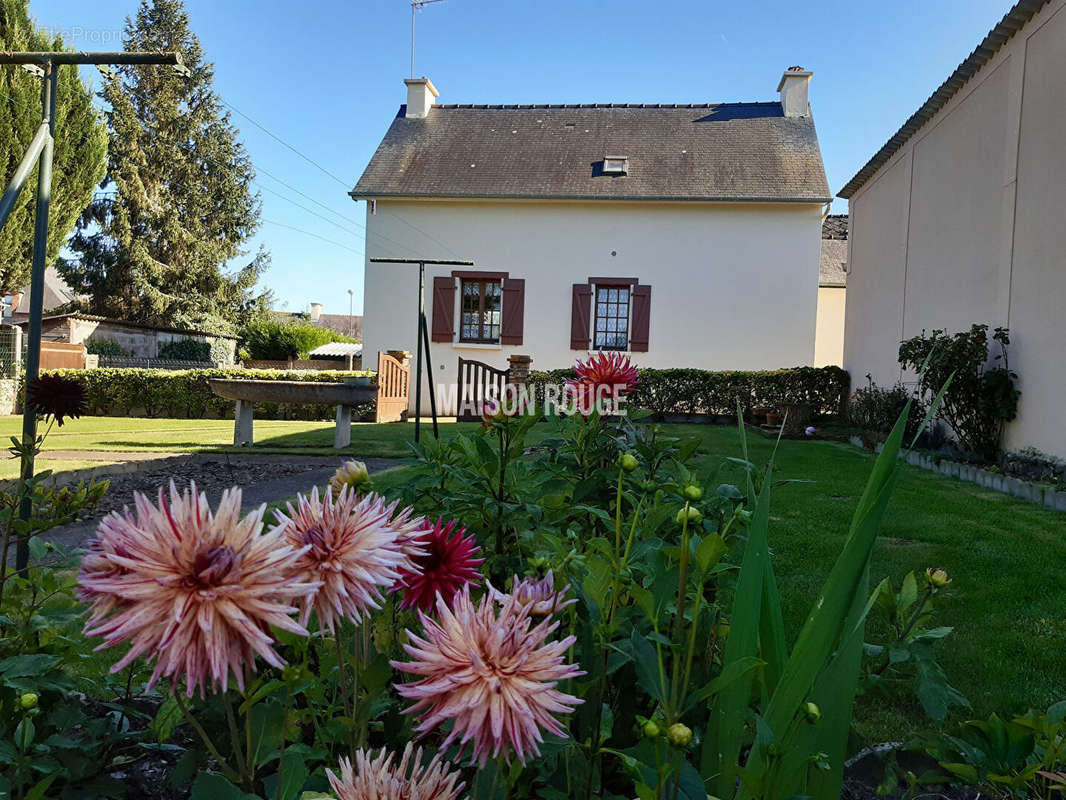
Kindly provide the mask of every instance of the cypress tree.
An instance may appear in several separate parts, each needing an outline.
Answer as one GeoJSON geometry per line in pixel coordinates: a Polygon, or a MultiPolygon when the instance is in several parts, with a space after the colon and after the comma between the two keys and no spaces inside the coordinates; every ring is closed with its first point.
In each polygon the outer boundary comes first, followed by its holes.
{"type": "MultiPolygon", "coordinates": [[[[80,80],[77,67],[65,66],[59,70],[49,234],[46,263],[53,263],[84,209],[90,204],[94,189],[105,173],[107,134],[101,115],[93,106],[91,90],[80,80]]],[[[6,187],[41,121],[41,79],[16,66],[0,66],[0,177],[6,187]]],[[[0,290],[18,291],[30,282],[37,172],[35,166],[0,236],[0,290]]],[[[29,15],[27,0],[0,0],[0,51],[53,51],[65,49],[61,38],[49,36],[34,24],[29,15]]]]}
{"type": "Polygon", "coordinates": [[[244,253],[242,246],[257,230],[260,200],[251,187],[255,171],[213,86],[213,66],[206,61],[199,39],[191,32],[182,0],[143,0],[135,17],[127,20],[123,43],[127,51],[179,51],[190,74],[185,77],[166,67],[130,66],[116,68],[114,77],[106,80],[101,95],[111,110],[107,114],[109,142],[107,173],[100,195],[86,211],[70,247],[78,255],[61,270],[76,292],[88,295],[88,309],[96,314],[149,323],[233,333],[242,315],[259,304],[252,290],[270,261],[263,250],[233,273],[226,264],[244,253]]]}

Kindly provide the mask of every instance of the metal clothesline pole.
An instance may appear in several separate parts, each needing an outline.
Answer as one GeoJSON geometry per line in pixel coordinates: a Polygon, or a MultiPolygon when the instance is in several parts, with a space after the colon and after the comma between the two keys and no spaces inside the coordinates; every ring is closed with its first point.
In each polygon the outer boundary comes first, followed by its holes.
{"type": "MultiPolygon", "coordinates": [[[[44,278],[47,254],[59,65],[170,65],[182,74],[188,74],[179,53],[110,52],[106,53],[64,52],[5,52],[0,52],[0,64],[40,66],[42,121],[0,202],[0,230],[4,226],[36,160],[38,167],[38,182],[35,211],[30,290],[29,317],[25,380],[27,385],[39,376],[42,325],[44,278]]],[[[37,432],[37,411],[24,402],[21,477],[23,485],[34,476],[37,432]]],[[[16,548],[16,569],[21,573],[27,569],[29,558],[29,541],[27,536],[19,536],[16,548]]],[[[20,518],[27,521],[32,513],[32,495],[25,491],[20,500],[20,518]]]]}
{"type": "MultiPolygon", "coordinates": [[[[428,329],[425,313],[425,268],[426,264],[444,266],[475,266],[473,261],[461,260],[408,259],[398,258],[376,257],[368,259],[372,263],[386,263],[418,265],[418,314],[416,339],[415,392],[415,442],[420,442],[421,396],[423,365],[423,348],[427,362],[431,358],[428,329]]],[[[439,438],[436,402],[431,370],[427,370],[434,438],[439,438]]]]}

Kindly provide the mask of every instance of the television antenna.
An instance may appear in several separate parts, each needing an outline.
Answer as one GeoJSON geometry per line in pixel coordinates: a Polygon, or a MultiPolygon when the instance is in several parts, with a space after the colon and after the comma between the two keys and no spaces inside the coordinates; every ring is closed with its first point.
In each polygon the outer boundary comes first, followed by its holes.
{"type": "Polygon", "coordinates": [[[415,78],[414,62],[415,40],[415,27],[416,11],[422,11],[427,4],[434,3],[443,2],[443,0],[411,0],[411,73],[410,77],[415,78]]]}

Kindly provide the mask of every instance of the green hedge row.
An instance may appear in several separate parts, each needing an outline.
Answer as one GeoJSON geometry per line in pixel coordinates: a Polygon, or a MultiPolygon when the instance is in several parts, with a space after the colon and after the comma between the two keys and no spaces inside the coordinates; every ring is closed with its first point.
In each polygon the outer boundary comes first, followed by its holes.
{"type": "MultiPolygon", "coordinates": [[[[711,371],[684,368],[668,369],[639,369],[639,387],[630,400],[630,406],[649,409],[660,419],[668,416],[705,414],[716,415],[735,415],[738,401],[746,414],[753,409],[762,408],[773,411],[790,404],[810,404],[816,415],[835,415],[840,413],[847,398],[850,384],[848,373],[839,367],[824,367],[800,367],[768,371],[711,371]]],[[[575,375],[572,369],[531,372],[529,381],[539,403],[543,401],[544,387],[550,384],[559,385],[575,375]]]]}
{"type": "MultiPolygon", "coordinates": [[[[84,386],[88,396],[89,414],[140,417],[201,418],[209,417],[222,418],[234,415],[234,401],[219,397],[210,388],[208,380],[214,378],[253,380],[295,380],[315,382],[342,382],[351,377],[373,373],[302,370],[205,369],[183,370],[101,368],[86,370],[55,370],[50,373],[74,379],[84,386]]],[[[255,403],[254,416],[264,419],[321,420],[334,418],[335,406],[322,404],[255,403]]]]}

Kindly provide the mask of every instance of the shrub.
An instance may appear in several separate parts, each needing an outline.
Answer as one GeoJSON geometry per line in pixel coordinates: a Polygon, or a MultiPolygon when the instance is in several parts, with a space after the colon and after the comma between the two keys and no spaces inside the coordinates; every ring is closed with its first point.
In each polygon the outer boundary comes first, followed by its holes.
{"type": "Polygon", "coordinates": [[[999,456],[1004,425],[1016,416],[1020,392],[1015,388],[1016,374],[1009,369],[1007,361],[1008,329],[997,326],[991,338],[998,346],[998,353],[991,353],[987,325],[973,324],[970,330],[949,335],[943,330],[934,330],[929,336],[925,333],[901,342],[899,349],[899,363],[905,368],[922,373],[918,384],[925,399],[932,399],[950,377],[951,381],[943,399],[939,415],[950,425],[964,451],[988,462],[995,462],[999,456]]]}
{"type": "Polygon", "coordinates": [[[165,359],[181,361],[192,361],[207,362],[211,360],[211,344],[205,341],[187,338],[166,342],[159,347],[158,355],[159,359],[165,359]]]}
{"type": "MultiPolygon", "coordinates": [[[[891,388],[880,387],[867,375],[868,385],[855,390],[848,401],[846,415],[848,423],[864,431],[883,433],[888,433],[912,397],[907,388],[899,382],[891,388]]],[[[924,416],[924,411],[919,403],[913,403],[908,421],[906,434],[908,439],[913,437],[924,416]]]]}
{"type": "MultiPolygon", "coordinates": [[[[780,408],[790,404],[809,404],[819,416],[840,414],[849,386],[848,372],[838,367],[797,367],[770,371],[712,371],[684,368],[639,370],[639,386],[630,399],[629,406],[650,409],[659,420],[668,415],[691,416],[695,414],[735,415],[738,402],[745,413],[756,407],[780,408]]],[[[572,369],[531,372],[529,382],[539,403],[543,401],[546,385],[560,385],[575,375],[572,369]]]]}
{"type": "Polygon", "coordinates": [[[245,351],[252,360],[281,360],[301,358],[307,358],[310,351],[329,342],[351,342],[356,341],[329,329],[319,327],[306,323],[283,323],[272,320],[259,320],[251,323],[242,331],[245,351]]]}
{"type": "MultiPolygon", "coordinates": [[[[199,369],[187,370],[134,369],[103,368],[91,370],[57,370],[53,372],[76,380],[86,388],[90,414],[104,415],[185,418],[224,417],[233,414],[233,401],[215,395],[208,382],[211,378],[255,380],[295,380],[317,382],[342,382],[351,377],[371,373],[300,370],[199,369]]],[[[334,418],[335,407],[331,405],[255,403],[253,414],[264,419],[324,420],[334,418]]]]}
{"type": "Polygon", "coordinates": [[[1042,452],[1035,448],[1025,448],[1019,451],[1012,451],[1004,453],[1000,460],[1000,467],[1006,473],[1027,480],[1055,484],[1066,483],[1066,461],[1042,452]]]}
{"type": "Polygon", "coordinates": [[[127,355],[126,351],[114,339],[98,339],[87,342],[86,347],[87,353],[97,355],[122,357],[127,355]]]}

